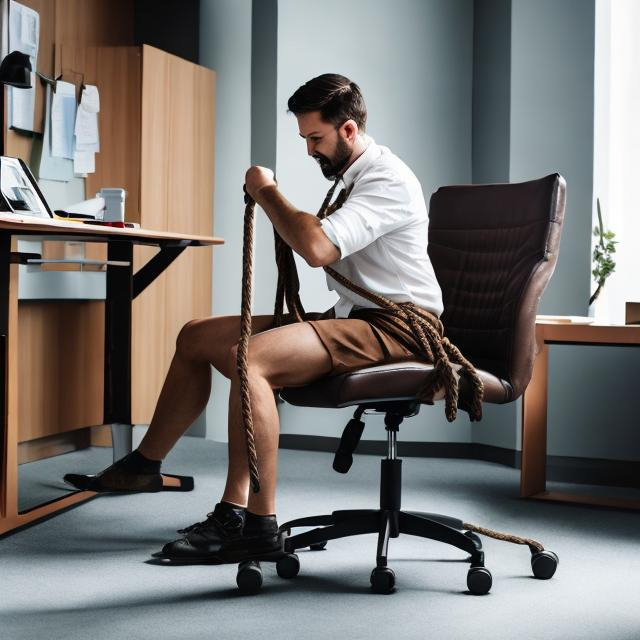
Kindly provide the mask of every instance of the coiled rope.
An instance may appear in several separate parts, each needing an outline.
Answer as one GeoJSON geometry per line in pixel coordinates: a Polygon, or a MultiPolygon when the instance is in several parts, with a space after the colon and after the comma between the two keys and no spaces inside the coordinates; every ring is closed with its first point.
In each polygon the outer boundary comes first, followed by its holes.
{"type": "MultiPolygon", "coordinates": [[[[359,287],[327,265],[323,269],[338,282],[355,293],[383,308],[393,311],[394,315],[410,326],[425,358],[434,363],[434,373],[418,393],[418,398],[428,402],[442,386],[445,391],[445,414],[449,422],[456,419],[458,402],[458,379],[454,373],[453,364],[459,365],[461,374],[466,376],[471,383],[472,397],[467,409],[471,421],[480,421],[482,414],[483,384],[473,366],[447,338],[441,335],[414,303],[398,303],[359,287]]],[[[240,382],[242,417],[246,437],[248,464],[252,489],[257,494],[260,490],[260,485],[248,380],[248,346],[251,335],[251,304],[252,294],[255,216],[255,202],[244,189],[245,199],[241,317],[241,332],[237,354],[237,366],[240,382]]],[[[278,274],[274,312],[274,327],[282,326],[284,315],[284,302],[296,322],[304,321],[306,315],[299,294],[299,280],[292,249],[284,242],[274,227],[275,251],[278,274]]],[[[495,539],[528,546],[532,552],[545,550],[543,545],[535,540],[499,532],[468,523],[463,523],[464,528],[495,539]]],[[[320,220],[329,216],[341,207],[347,198],[353,185],[348,189],[342,189],[335,201],[330,203],[339,182],[338,178],[327,194],[317,215],[320,220]]]]}
{"type": "MultiPolygon", "coordinates": [[[[450,422],[456,419],[459,395],[458,379],[453,364],[460,366],[459,374],[467,377],[471,384],[471,401],[466,408],[472,421],[479,421],[482,416],[483,385],[473,366],[447,338],[442,336],[424,312],[413,303],[396,303],[357,285],[330,267],[325,265],[324,270],[339,283],[381,308],[392,311],[393,317],[403,321],[411,328],[424,359],[434,364],[434,374],[429,377],[416,396],[421,400],[429,402],[437,391],[444,387],[445,397],[445,415],[450,422]]],[[[251,334],[251,302],[253,275],[253,259],[255,212],[255,203],[245,190],[245,210],[244,227],[241,332],[237,355],[237,369],[239,374],[243,423],[246,436],[248,462],[251,484],[254,492],[259,492],[260,486],[247,371],[248,345],[251,334]]],[[[304,321],[306,314],[299,296],[299,279],[292,249],[285,243],[274,228],[275,252],[278,274],[274,312],[274,328],[283,324],[285,302],[294,322],[304,321]]],[[[338,183],[338,178],[329,191],[317,215],[320,220],[340,209],[352,189],[342,189],[335,201],[330,204],[338,183]]]]}

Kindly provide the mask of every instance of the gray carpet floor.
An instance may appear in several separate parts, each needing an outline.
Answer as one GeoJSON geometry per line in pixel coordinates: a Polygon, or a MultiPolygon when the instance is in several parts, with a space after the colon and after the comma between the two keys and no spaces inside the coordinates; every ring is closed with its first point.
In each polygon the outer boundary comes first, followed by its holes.
{"type": "MultiPolygon", "coordinates": [[[[224,445],[184,437],[162,467],[169,473],[192,473],[197,479],[195,492],[100,497],[30,528],[0,540],[0,639],[92,639],[301,638],[388,638],[595,639],[628,640],[640,638],[639,513],[518,500],[518,471],[500,465],[474,461],[408,458],[404,462],[403,508],[448,514],[476,524],[537,539],[560,556],[560,566],[552,581],[538,581],[531,576],[528,548],[485,538],[486,564],[493,574],[493,588],[486,597],[467,594],[465,554],[439,543],[406,536],[390,541],[389,565],[395,570],[397,591],[389,596],[370,593],[369,574],[375,564],[376,536],[370,535],[330,542],[325,551],[300,551],[301,571],[295,580],[281,580],[271,563],[264,566],[264,586],[259,596],[240,596],[235,586],[236,565],[171,567],[147,564],[148,555],[176,536],[175,529],[201,519],[219,498],[224,482],[227,455],[224,445]]],[[[348,476],[342,476],[331,470],[332,454],[283,450],[280,457],[278,509],[279,521],[340,509],[378,507],[379,457],[358,455],[348,476]]],[[[51,461],[60,477],[67,471],[84,471],[73,453],[51,461]]]]}

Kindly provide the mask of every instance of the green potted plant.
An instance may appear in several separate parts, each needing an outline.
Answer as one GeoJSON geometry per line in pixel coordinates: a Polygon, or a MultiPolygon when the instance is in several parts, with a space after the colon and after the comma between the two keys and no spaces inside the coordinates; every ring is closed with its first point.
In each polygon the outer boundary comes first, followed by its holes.
{"type": "Polygon", "coordinates": [[[597,239],[596,243],[593,250],[592,274],[595,280],[597,286],[595,291],[591,296],[589,300],[589,305],[592,305],[601,292],[606,280],[615,270],[616,265],[613,256],[616,250],[615,246],[618,242],[614,240],[615,233],[609,230],[605,231],[603,224],[599,197],[597,203],[598,225],[594,227],[593,234],[597,239]]]}

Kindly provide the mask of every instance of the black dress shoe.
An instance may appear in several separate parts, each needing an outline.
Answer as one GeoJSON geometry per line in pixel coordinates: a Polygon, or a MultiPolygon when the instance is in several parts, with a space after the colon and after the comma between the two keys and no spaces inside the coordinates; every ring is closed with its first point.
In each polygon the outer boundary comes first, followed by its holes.
{"type": "Polygon", "coordinates": [[[243,534],[246,512],[244,508],[225,502],[221,502],[216,505],[213,512],[209,513],[205,521],[197,523],[177,532],[186,534],[181,538],[166,544],[160,552],[152,554],[154,558],[167,560],[177,564],[198,564],[221,563],[220,551],[224,544],[241,539],[243,534]]]}
{"type": "Polygon", "coordinates": [[[273,554],[279,554],[283,553],[284,539],[283,534],[278,532],[278,527],[275,516],[266,516],[262,518],[270,518],[271,522],[265,523],[265,526],[252,530],[246,524],[243,534],[240,538],[223,542],[217,556],[219,563],[238,563],[248,560],[266,558],[273,554]]]}
{"type": "Polygon", "coordinates": [[[192,491],[194,486],[193,478],[186,476],[178,476],[156,472],[144,472],[134,467],[130,461],[136,452],[132,452],[109,467],[94,475],[68,474],[64,475],[64,481],[76,489],[100,492],[119,492],[126,493],[172,491],[192,491]],[[164,480],[167,478],[173,478],[174,482],[164,480]]]}

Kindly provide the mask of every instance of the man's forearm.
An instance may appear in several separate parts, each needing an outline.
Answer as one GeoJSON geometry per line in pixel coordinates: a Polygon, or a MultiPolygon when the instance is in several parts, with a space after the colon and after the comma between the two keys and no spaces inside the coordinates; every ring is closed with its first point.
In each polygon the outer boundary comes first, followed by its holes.
{"type": "Polygon", "coordinates": [[[319,220],[315,215],[298,210],[286,199],[276,186],[268,186],[263,188],[258,192],[256,200],[266,213],[275,228],[286,244],[312,265],[315,261],[316,253],[314,249],[320,234],[324,235],[319,220]]]}

